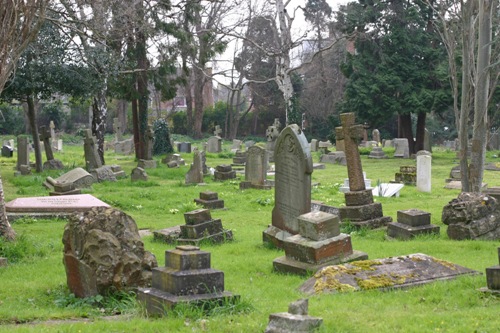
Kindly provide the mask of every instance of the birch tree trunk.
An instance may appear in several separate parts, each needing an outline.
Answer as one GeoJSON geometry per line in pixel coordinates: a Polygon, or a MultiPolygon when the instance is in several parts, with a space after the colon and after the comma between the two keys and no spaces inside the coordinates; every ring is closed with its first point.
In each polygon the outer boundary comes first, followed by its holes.
{"type": "Polygon", "coordinates": [[[104,141],[105,129],[107,113],[107,101],[106,97],[107,93],[107,90],[104,83],[102,90],[101,88],[93,97],[92,110],[92,133],[96,136],[99,156],[103,165],[105,164],[104,157],[104,141]]]}

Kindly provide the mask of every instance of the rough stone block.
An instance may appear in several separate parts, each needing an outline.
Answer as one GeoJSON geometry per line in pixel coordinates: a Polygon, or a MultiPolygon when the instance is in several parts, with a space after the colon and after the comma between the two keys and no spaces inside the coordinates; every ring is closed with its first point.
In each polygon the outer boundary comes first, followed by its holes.
{"type": "Polygon", "coordinates": [[[199,247],[188,245],[182,245],[175,248],[177,249],[166,251],[165,254],[165,263],[166,267],[176,270],[205,269],[210,268],[211,261],[210,252],[200,251],[199,247]]]}
{"type": "Polygon", "coordinates": [[[387,235],[390,237],[406,240],[410,239],[418,235],[423,234],[439,234],[440,230],[440,227],[432,224],[417,226],[412,226],[395,222],[387,224],[387,235]]]}
{"type": "Polygon", "coordinates": [[[217,200],[218,198],[218,194],[217,192],[207,191],[203,191],[205,192],[200,192],[200,199],[205,200],[217,200]]]}
{"type": "Polygon", "coordinates": [[[220,219],[216,219],[193,225],[180,225],[181,231],[181,238],[196,239],[201,238],[210,235],[224,231],[223,230],[222,223],[220,219]]]}
{"type": "Polygon", "coordinates": [[[194,202],[202,206],[207,209],[220,209],[224,208],[224,200],[210,200],[194,199],[194,202]]]}
{"type": "Polygon", "coordinates": [[[224,230],[221,232],[209,235],[199,238],[196,239],[182,238],[177,239],[177,243],[180,244],[193,245],[198,246],[203,242],[220,243],[228,241],[230,241],[233,239],[233,235],[231,230],[224,230]]]}
{"type": "Polygon", "coordinates": [[[299,233],[304,237],[317,241],[325,240],[340,235],[340,224],[338,216],[320,211],[314,211],[298,216],[299,233]]]}
{"type": "Polygon", "coordinates": [[[295,235],[288,238],[284,241],[284,247],[286,255],[289,258],[303,262],[315,264],[324,262],[332,259],[336,257],[342,257],[353,253],[353,251],[350,236],[345,234],[340,234],[339,236],[320,241],[312,241],[300,235],[295,235]]]}
{"type": "Polygon", "coordinates": [[[158,267],[153,269],[152,284],[153,288],[158,289],[177,295],[183,295],[206,294],[224,291],[224,272],[212,269],[203,269],[180,271],[175,271],[167,267],[158,267]]]}
{"type": "Polygon", "coordinates": [[[185,223],[188,225],[194,225],[205,222],[211,220],[211,215],[210,210],[206,209],[199,209],[185,213],[184,214],[185,223]]]}
{"type": "Polygon", "coordinates": [[[429,225],[431,221],[431,214],[427,212],[416,209],[412,209],[408,210],[403,210],[397,211],[397,221],[402,224],[415,227],[418,226],[429,225]]]}
{"type": "Polygon", "coordinates": [[[382,207],[381,203],[372,203],[372,204],[360,206],[352,206],[340,207],[339,210],[340,218],[342,221],[347,220],[352,221],[350,222],[357,221],[363,221],[372,219],[383,216],[382,207]]]}
{"type": "Polygon", "coordinates": [[[296,332],[313,332],[319,328],[323,324],[323,319],[309,316],[305,315],[296,315],[288,313],[278,313],[269,315],[269,323],[264,333],[296,332]]]}
{"type": "Polygon", "coordinates": [[[216,166],[216,171],[221,172],[228,172],[232,171],[232,169],[231,165],[221,164],[223,165],[220,165],[216,166]]]}

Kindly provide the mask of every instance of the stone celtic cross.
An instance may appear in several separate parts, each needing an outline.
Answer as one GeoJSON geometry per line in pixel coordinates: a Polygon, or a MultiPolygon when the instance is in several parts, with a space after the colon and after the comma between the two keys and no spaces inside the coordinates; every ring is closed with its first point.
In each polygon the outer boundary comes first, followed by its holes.
{"type": "Polygon", "coordinates": [[[43,141],[44,147],[46,154],[47,160],[53,160],[54,158],[50,143],[51,135],[50,131],[48,130],[46,126],[42,126],[41,125],[40,130],[39,138],[43,141]]]}
{"type": "Polygon", "coordinates": [[[222,128],[221,130],[220,125],[216,125],[215,127],[214,136],[220,136],[221,132],[222,134],[222,128]]]}
{"type": "Polygon", "coordinates": [[[342,127],[336,127],[336,137],[340,140],[344,140],[349,182],[350,191],[361,191],[366,190],[358,147],[358,140],[363,138],[364,129],[363,125],[355,125],[355,117],[354,113],[345,113],[340,115],[342,127]]]}

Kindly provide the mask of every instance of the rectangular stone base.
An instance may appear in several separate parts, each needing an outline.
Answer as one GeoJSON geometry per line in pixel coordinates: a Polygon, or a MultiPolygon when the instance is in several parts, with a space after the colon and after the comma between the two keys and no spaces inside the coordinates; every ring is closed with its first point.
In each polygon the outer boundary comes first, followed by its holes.
{"type": "Polygon", "coordinates": [[[264,232],[263,230],[263,243],[271,244],[275,246],[277,248],[283,249],[284,247],[283,241],[287,238],[291,236],[292,236],[292,234],[284,230],[278,228],[274,226],[270,225],[264,232]]]}
{"type": "Polygon", "coordinates": [[[487,287],[492,290],[496,290],[500,292],[500,266],[494,266],[492,267],[486,268],[487,287]]]}
{"type": "Polygon", "coordinates": [[[222,224],[221,219],[208,220],[209,221],[194,225],[180,225],[181,232],[180,237],[187,239],[196,239],[223,232],[223,228],[222,224]]]}
{"type": "Polygon", "coordinates": [[[224,200],[219,199],[213,200],[194,199],[194,202],[202,206],[207,209],[220,209],[224,208],[224,200]]]}
{"type": "Polygon", "coordinates": [[[167,267],[157,267],[153,269],[152,282],[152,287],[156,289],[164,290],[176,295],[182,295],[203,294],[222,291],[224,290],[224,272],[210,268],[206,269],[194,269],[182,271],[177,270],[167,267]]]}
{"type": "Polygon", "coordinates": [[[432,224],[427,225],[415,226],[411,226],[397,222],[387,223],[387,235],[394,238],[406,240],[413,238],[417,235],[424,234],[439,234],[440,230],[440,227],[432,224]]]}
{"type": "Polygon", "coordinates": [[[383,217],[371,219],[363,221],[352,221],[350,222],[354,227],[359,228],[365,228],[374,229],[386,226],[388,223],[392,222],[392,218],[383,216],[383,217]]]}
{"type": "Polygon", "coordinates": [[[204,242],[221,243],[226,241],[230,241],[233,239],[233,235],[231,230],[225,230],[222,232],[218,233],[204,237],[196,239],[179,238],[176,242],[180,245],[193,245],[197,246],[201,243],[204,242]]]}
{"type": "Polygon", "coordinates": [[[248,189],[250,188],[262,190],[270,190],[274,187],[272,185],[268,184],[253,184],[250,182],[241,182],[239,185],[240,190],[248,189]]]}
{"type": "Polygon", "coordinates": [[[334,258],[347,256],[353,253],[353,251],[350,236],[346,234],[341,234],[335,237],[329,238],[325,240],[315,241],[304,237],[298,234],[290,237],[284,240],[284,246],[286,257],[295,260],[312,264],[319,264],[328,261],[334,260],[334,258]]]}
{"type": "Polygon", "coordinates": [[[153,288],[139,288],[137,294],[137,298],[140,303],[144,304],[146,310],[149,315],[165,315],[167,311],[172,310],[177,305],[181,303],[187,303],[202,306],[205,308],[209,305],[214,306],[230,303],[234,304],[239,300],[240,296],[238,295],[234,295],[229,292],[220,292],[208,294],[190,295],[178,296],[153,288]]]}
{"type": "Polygon", "coordinates": [[[340,264],[348,262],[360,260],[364,260],[368,259],[368,255],[365,253],[360,251],[354,250],[350,255],[346,256],[333,258],[331,261],[327,261],[320,264],[313,264],[302,262],[288,258],[284,256],[278,258],[273,261],[273,267],[275,271],[300,275],[308,275],[314,273],[323,267],[327,266],[340,264]]]}
{"type": "Polygon", "coordinates": [[[342,221],[346,220],[350,220],[351,222],[358,221],[363,221],[381,217],[383,216],[382,207],[381,203],[373,203],[364,205],[356,206],[345,206],[339,208],[339,216],[342,221]]]}

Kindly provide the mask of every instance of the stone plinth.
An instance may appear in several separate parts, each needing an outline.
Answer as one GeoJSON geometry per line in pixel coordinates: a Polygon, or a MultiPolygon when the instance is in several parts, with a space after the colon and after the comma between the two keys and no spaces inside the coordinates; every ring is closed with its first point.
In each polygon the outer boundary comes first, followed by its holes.
{"type": "Polygon", "coordinates": [[[220,219],[212,219],[211,217],[210,210],[206,209],[199,209],[184,214],[186,224],[180,226],[181,231],[180,238],[176,241],[180,244],[186,244],[197,245],[204,241],[219,243],[232,240],[232,231],[223,229],[222,223],[220,219]]]}
{"type": "Polygon", "coordinates": [[[298,217],[299,234],[287,238],[283,241],[283,245],[285,252],[285,256],[278,258],[273,261],[273,266],[276,271],[304,275],[316,271],[323,266],[330,265],[356,260],[367,259],[368,256],[364,252],[354,251],[353,252],[350,235],[340,233],[339,221],[338,216],[320,211],[314,211],[298,217]]]}
{"type": "Polygon", "coordinates": [[[374,147],[373,147],[368,157],[368,158],[373,159],[384,159],[388,158],[384,151],[383,151],[381,147],[376,146],[374,147]]]}
{"type": "Polygon", "coordinates": [[[152,169],[157,168],[157,164],[156,160],[148,159],[140,159],[138,163],[138,167],[139,167],[143,169],[152,169]]]}
{"type": "Polygon", "coordinates": [[[236,171],[232,170],[232,166],[223,164],[224,165],[217,165],[214,174],[214,180],[219,181],[227,180],[236,178],[236,171]]]}
{"type": "Polygon", "coordinates": [[[388,223],[392,221],[391,217],[383,216],[382,206],[381,203],[373,202],[373,194],[371,190],[366,190],[362,191],[351,191],[345,193],[346,206],[338,208],[341,221],[345,222],[346,221],[357,227],[366,227],[372,229],[384,226],[388,223]]]}
{"type": "Polygon", "coordinates": [[[400,183],[402,183],[406,185],[416,185],[417,171],[417,170],[416,166],[400,166],[400,172],[396,173],[395,176],[395,182],[400,183]]]}
{"type": "MultiPolygon", "coordinates": [[[[487,288],[481,288],[481,291],[485,291],[493,293],[500,295],[500,265],[496,265],[498,266],[494,266],[487,268],[486,269],[487,288]]],[[[498,254],[499,264],[500,262],[500,246],[498,249],[498,254]]]]}
{"type": "Polygon", "coordinates": [[[204,192],[200,192],[199,197],[199,199],[194,199],[194,203],[195,202],[200,205],[207,209],[223,209],[224,207],[224,201],[220,199],[218,199],[218,192],[206,191],[204,192]]]}
{"type": "Polygon", "coordinates": [[[387,227],[387,235],[390,237],[406,240],[421,234],[435,234],[439,235],[440,227],[430,223],[430,213],[415,209],[412,209],[404,211],[398,211],[397,216],[398,222],[389,223],[387,227]]]}
{"type": "Polygon", "coordinates": [[[145,305],[146,311],[151,315],[163,315],[180,303],[190,303],[207,305],[207,301],[213,302],[214,305],[218,303],[234,302],[240,297],[224,291],[224,272],[210,268],[210,253],[201,250],[197,247],[188,245],[176,246],[176,249],[165,252],[165,267],[158,267],[153,269],[152,278],[152,288],[139,288],[138,293],[138,301],[145,305]]]}
{"type": "Polygon", "coordinates": [[[275,333],[296,332],[301,333],[315,332],[321,326],[323,321],[321,318],[308,316],[308,299],[303,299],[290,303],[288,312],[271,314],[269,317],[269,322],[264,333],[275,333]]]}

